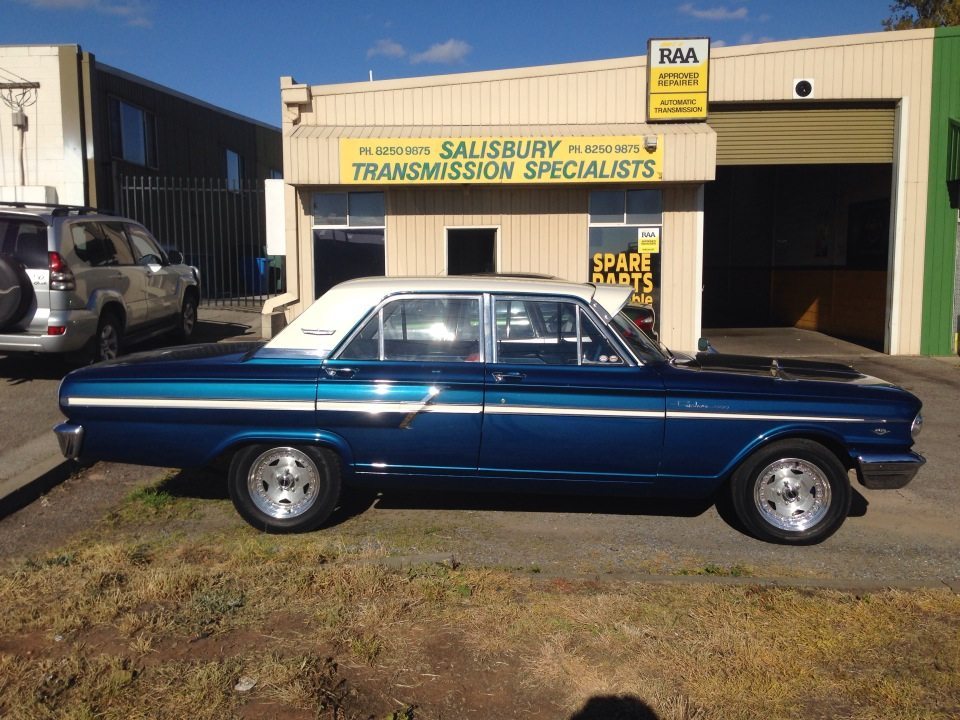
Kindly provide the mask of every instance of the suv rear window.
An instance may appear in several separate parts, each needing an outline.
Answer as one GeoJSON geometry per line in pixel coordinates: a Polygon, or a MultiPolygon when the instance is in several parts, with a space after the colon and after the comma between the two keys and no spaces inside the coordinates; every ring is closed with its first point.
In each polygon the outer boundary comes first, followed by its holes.
{"type": "Polygon", "coordinates": [[[27,268],[48,268],[47,227],[44,223],[33,220],[18,218],[0,217],[0,252],[14,257],[27,268]]]}

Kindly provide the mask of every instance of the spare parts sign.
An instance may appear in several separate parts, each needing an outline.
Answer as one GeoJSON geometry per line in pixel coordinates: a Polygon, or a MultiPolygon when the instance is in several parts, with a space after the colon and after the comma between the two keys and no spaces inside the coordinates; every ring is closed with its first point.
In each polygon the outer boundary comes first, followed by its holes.
{"type": "Polygon", "coordinates": [[[706,120],[707,114],[710,42],[708,38],[686,39],[650,39],[648,45],[647,121],[652,122],[681,122],[706,120]]]}
{"type": "Polygon", "coordinates": [[[364,139],[340,138],[340,183],[366,185],[393,184],[551,184],[597,182],[628,183],[659,182],[663,180],[663,135],[639,136],[539,137],[483,137],[415,139],[364,139]]]}

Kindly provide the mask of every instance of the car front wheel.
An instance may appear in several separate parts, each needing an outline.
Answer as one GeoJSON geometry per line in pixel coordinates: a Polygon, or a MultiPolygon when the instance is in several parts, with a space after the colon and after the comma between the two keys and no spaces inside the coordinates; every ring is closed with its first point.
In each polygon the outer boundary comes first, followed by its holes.
{"type": "Polygon", "coordinates": [[[231,463],[228,476],[229,493],[237,511],[251,525],[263,531],[274,533],[290,533],[310,531],[320,526],[330,515],[338,502],[341,487],[338,457],[333,452],[312,446],[290,446],[265,444],[249,446],[236,453],[231,463]]]}
{"type": "Polygon", "coordinates": [[[788,544],[812,544],[824,540],[836,531],[846,518],[850,507],[852,492],[845,468],[834,454],[821,444],[810,440],[796,439],[776,442],[757,451],[738,468],[731,479],[730,488],[734,510],[748,530],[761,539],[788,544]]]}

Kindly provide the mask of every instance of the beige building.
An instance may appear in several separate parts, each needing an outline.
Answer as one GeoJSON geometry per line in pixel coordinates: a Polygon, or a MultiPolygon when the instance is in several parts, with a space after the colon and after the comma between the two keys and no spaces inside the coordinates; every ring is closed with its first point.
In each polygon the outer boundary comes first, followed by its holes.
{"type": "Polygon", "coordinates": [[[931,189],[931,150],[941,146],[933,100],[945,72],[958,67],[960,33],[919,30],[715,48],[710,51],[709,112],[707,122],[647,122],[647,56],[508,70],[323,86],[282,79],[286,246],[288,293],[266,304],[265,324],[276,329],[337,281],[360,274],[433,275],[476,272],[541,273],[572,280],[633,284],[635,301],[655,304],[661,337],[671,348],[692,349],[706,327],[794,326],[814,329],[898,354],[950,352],[956,330],[953,297],[955,236],[932,227],[931,213],[949,214],[949,204],[931,189]],[[938,290],[929,291],[931,263],[939,270],[938,290]]]}

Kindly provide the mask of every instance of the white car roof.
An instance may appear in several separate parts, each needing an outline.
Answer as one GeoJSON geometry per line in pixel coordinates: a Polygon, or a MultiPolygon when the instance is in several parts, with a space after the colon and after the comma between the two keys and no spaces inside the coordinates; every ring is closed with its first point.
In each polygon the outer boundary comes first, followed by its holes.
{"type": "Polygon", "coordinates": [[[326,356],[363,317],[386,297],[398,294],[433,293],[480,293],[517,294],[534,293],[544,295],[569,296],[588,302],[595,301],[610,315],[616,315],[630,298],[632,290],[626,286],[581,284],[555,279],[495,276],[465,276],[431,277],[369,277],[347,281],[332,288],[319,298],[291,323],[267,343],[266,348],[311,350],[326,356]]]}

